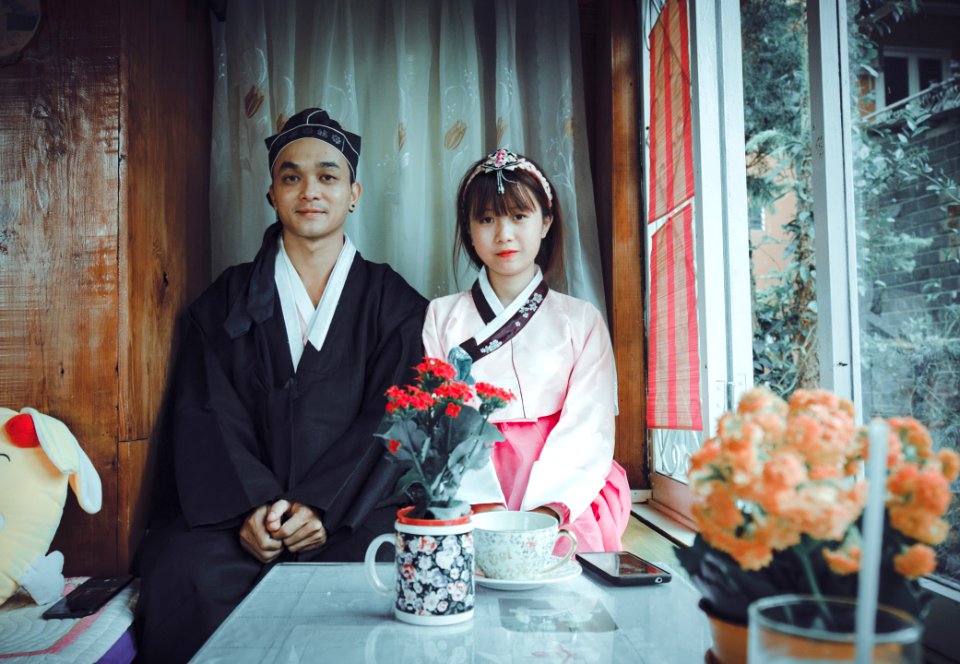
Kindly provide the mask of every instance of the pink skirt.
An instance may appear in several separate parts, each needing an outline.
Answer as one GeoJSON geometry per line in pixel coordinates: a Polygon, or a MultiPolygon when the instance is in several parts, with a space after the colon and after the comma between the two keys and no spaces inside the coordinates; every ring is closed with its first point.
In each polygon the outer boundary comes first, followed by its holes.
{"type": "MultiPolygon", "coordinates": [[[[570,515],[572,522],[564,526],[578,538],[577,552],[617,551],[622,549],[621,538],[630,517],[631,501],[629,485],[625,471],[616,461],[612,461],[611,467],[603,487],[585,511],[579,515],[570,515]]],[[[504,422],[496,424],[507,440],[495,444],[491,457],[509,510],[519,510],[528,484],[532,466],[539,457],[548,435],[559,419],[559,413],[531,422],[504,422]]],[[[562,540],[555,551],[556,556],[566,552],[567,542],[562,540]]]]}

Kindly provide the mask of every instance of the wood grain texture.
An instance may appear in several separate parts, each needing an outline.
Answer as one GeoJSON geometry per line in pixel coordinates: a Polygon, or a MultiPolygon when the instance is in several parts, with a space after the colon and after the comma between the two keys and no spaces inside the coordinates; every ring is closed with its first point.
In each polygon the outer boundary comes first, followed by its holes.
{"type": "Polygon", "coordinates": [[[640,192],[642,173],[643,136],[640,131],[639,50],[637,8],[634,0],[613,0],[609,5],[611,93],[611,164],[613,310],[614,341],[619,376],[620,414],[618,424],[617,455],[622,459],[633,488],[649,488],[645,407],[646,401],[646,371],[643,297],[644,289],[644,271],[643,218],[640,192]]]}
{"type": "Polygon", "coordinates": [[[126,198],[120,217],[120,409],[120,441],[148,439],[162,398],[176,317],[186,302],[196,296],[209,279],[208,182],[212,108],[212,70],[209,20],[202,4],[188,1],[149,0],[125,5],[126,26],[121,81],[124,88],[124,167],[120,173],[126,198]]]}
{"type": "Polygon", "coordinates": [[[106,575],[125,570],[139,534],[143,470],[165,380],[175,318],[185,302],[210,281],[207,194],[212,86],[211,40],[205,8],[189,0],[120,3],[115,0],[48,0],[39,32],[18,63],[0,69],[0,367],[2,405],[18,409],[29,404],[66,422],[99,472],[103,488],[103,507],[97,515],[85,515],[70,496],[53,547],[65,553],[67,574],[106,575]]]}
{"type": "Polygon", "coordinates": [[[118,113],[119,11],[116,1],[100,0],[78,3],[68,0],[48,0],[39,32],[17,64],[0,69],[0,156],[0,394],[6,407],[32,406],[67,423],[99,472],[103,487],[103,509],[94,516],[82,512],[70,495],[53,547],[66,553],[66,573],[107,574],[116,568],[117,480],[116,476],[117,342],[117,309],[118,113]]]}
{"type": "Polygon", "coordinates": [[[640,131],[639,52],[637,9],[634,0],[580,0],[582,40],[584,51],[585,81],[593,81],[587,97],[593,102],[588,109],[588,125],[590,134],[595,195],[611,331],[618,373],[619,409],[615,457],[627,472],[632,488],[649,488],[645,410],[646,384],[643,290],[644,260],[641,196],[642,135],[640,131]]]}
{"type": "Polygon", "coordinates": [[[149,449],[149,442],[145,439],[137,441],[121,442],[118,447],[118,529],[117,556],[122,570],[128,568],[142,537],[146,523],[146,502],[140,499],[142,491],[151,484],[145,474],[149,449]]]}

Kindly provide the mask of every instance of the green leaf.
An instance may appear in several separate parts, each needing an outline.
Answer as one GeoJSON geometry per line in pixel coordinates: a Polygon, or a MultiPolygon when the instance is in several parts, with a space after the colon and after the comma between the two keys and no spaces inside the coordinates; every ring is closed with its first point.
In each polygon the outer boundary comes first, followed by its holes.
{"type": "Polygon", "coordinates": [[[472,386],[475,382],[471,374],[473,360],[465,350],[459,346],[454,346],[449,352],[447,358],[447,362],[455,368],[457,373],[456,380],[472,386]]]}

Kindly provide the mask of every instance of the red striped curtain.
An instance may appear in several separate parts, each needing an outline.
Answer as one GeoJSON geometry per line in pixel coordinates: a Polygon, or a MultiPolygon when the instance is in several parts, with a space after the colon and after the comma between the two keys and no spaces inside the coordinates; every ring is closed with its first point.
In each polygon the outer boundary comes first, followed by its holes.
{"type": "Polygon", "coordinates": [[[647,404],[648,427],[654,428],[702,430],[695,272],[694,268],[693,209],[688,205],[669,219],[653,236],[651,258],[652,271],[650,301],[650,359],[647,404]]]}
{"type": "Polygon", "coordinates": [[[650,101],[651,107],[649,212],[648,223],[665,222],[653,235],[651,256],[650,329],[650,349],[648,373],[647,418],[649,428],[702,430],[695,267],[694,263],[693,214],[694,182],[687,11],[685,0],[666,0],[659,18],[650,35],[650,101]]]}
{"type": "Polygon", "coordinates": [[[667,0],[650,35],[650,86],[651,98],[650,153],[649,223],[659,220],[680,205],[694,196],[691,105],[690,100],[690,69],[686,2],[682,0],[667,0]]]}

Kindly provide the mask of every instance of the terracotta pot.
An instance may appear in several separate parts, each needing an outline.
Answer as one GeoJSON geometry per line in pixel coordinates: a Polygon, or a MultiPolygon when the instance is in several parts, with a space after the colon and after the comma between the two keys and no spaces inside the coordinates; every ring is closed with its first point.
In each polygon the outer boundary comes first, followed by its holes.
{"type": "Polygon", "coordinates": [[[701,599],[698,606],[706,615],[709,619],[713,644],[707,655],[706,661],[712,664],[746,664],[747,660],[748,630],[746,623],[733,622],[719,616],[705,600],[701,599]]]}

